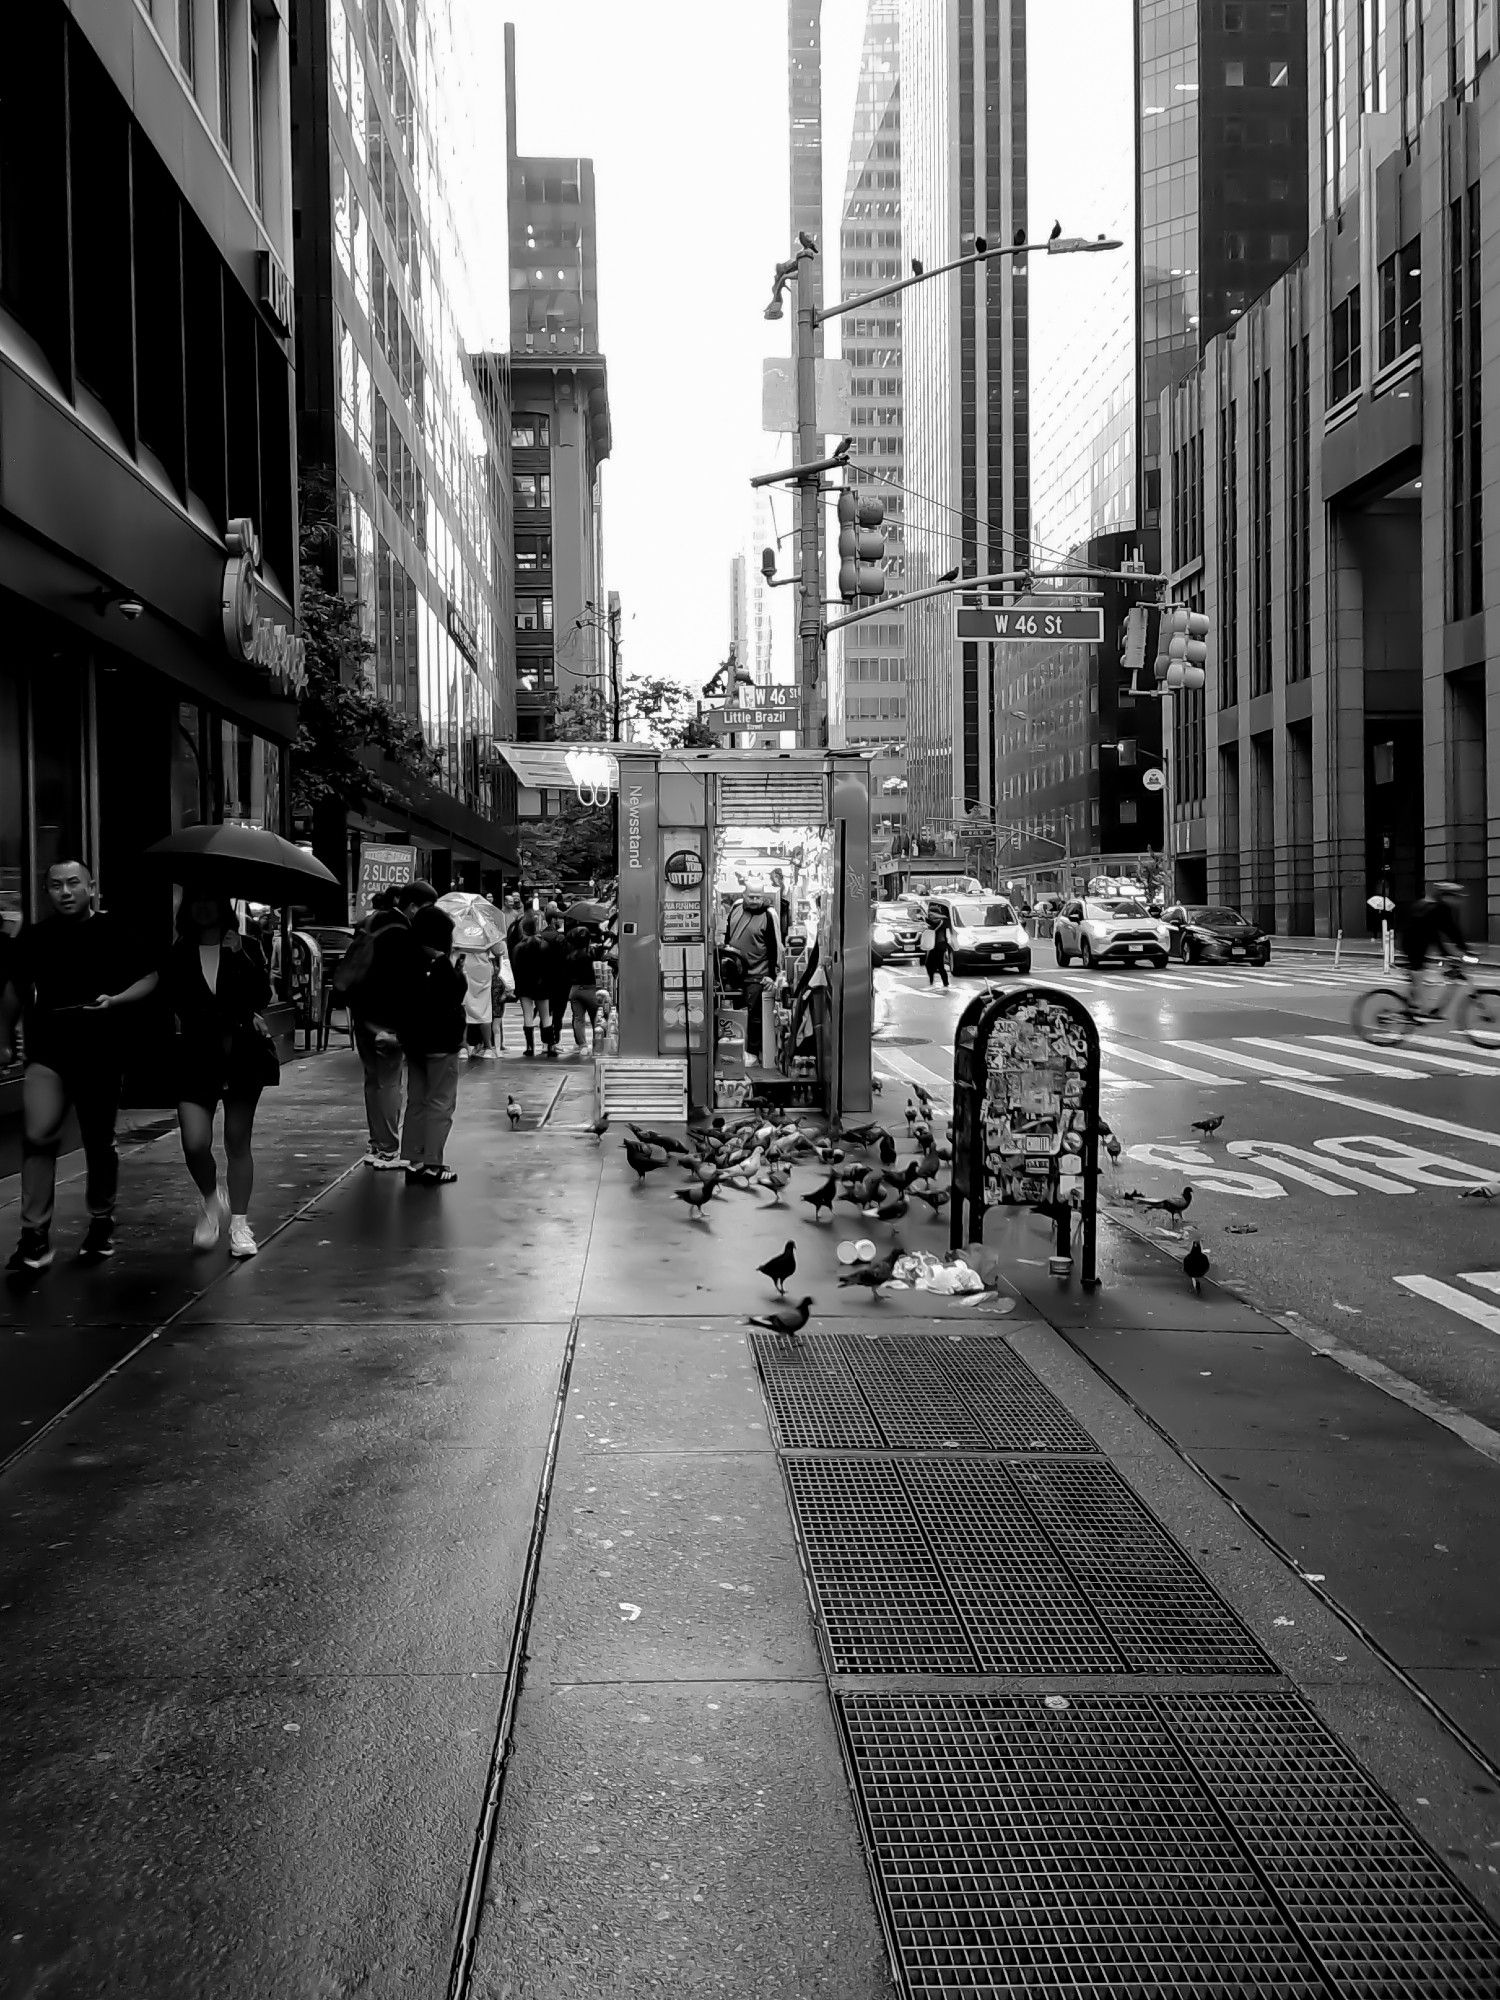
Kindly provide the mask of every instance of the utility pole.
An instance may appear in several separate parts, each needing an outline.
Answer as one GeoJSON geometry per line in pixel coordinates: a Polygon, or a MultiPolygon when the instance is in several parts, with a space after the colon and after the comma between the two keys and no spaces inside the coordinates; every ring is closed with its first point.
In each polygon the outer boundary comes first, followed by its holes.
{"type": "MultiPolygon", "coordinates": [[[[799,677],[803,747],[819,746],[827,695],[818,687],[823,673],[822,596],[821,473],[811,471],[799,478],[798,538],[799,546],[799,677]]],[[[793,328],[797,403],[796,464],[811,466],[818,456],[816,425],[817,312],[814,276],[815,253],[799,243],[797,255],[795,314],[793,328]]]]}

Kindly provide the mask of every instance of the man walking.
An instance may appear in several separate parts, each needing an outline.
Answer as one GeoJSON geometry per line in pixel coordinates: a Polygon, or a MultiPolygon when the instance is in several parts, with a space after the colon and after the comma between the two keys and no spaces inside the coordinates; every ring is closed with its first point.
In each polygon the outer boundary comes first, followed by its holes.
{"type": "Polygon", "coordinates": [[[54,915],[23,932],[14,947],[0,999],[0,1065],[11,1058],[16,1017],[23,1017],[25,1044],[20,1240],[6,1267],[11,1274],[39,1273],[53,1262],[50,1234],[55,1202],[56,1164],[68,1110],[77,1115],[86,1161],[86,1200],[90,1221],[79,1256],[93,1263],[113,1255],[118,1163],[114,1134],[121,1093],[122,1041],[129,1017],[121,1013],[153,992],[158,980],[136,933],[117,919],[95,911],[93,877],[85,863],[71,858],[54,863],[47,871],[47,891],[54,915]]]}
{"type": "Polygon", "coordinates": [[[775,976],[778,960],[777,924],[763,887],[749,886],[731,910],[727,921],[724,948],[737,954],[745,967],[744,994],[747,1015],[745,1050],[746,1066],[763,1055],[762,993],[775,976]]]}
{"type": "Polygon", "coordinates": [[[411,913],[436,901],[436,892],[426,882],[416,881],[380,893],[335,974],[335,987],[349,1007],[354,1026],[354,1041],[364,1069],[364,1098],[370,1144],[363,1162],[378,1171],[400,1171],[407,1165],[399,1144],[405,1062],[398,1029],[423,954],[411,936],[411,913]]]}

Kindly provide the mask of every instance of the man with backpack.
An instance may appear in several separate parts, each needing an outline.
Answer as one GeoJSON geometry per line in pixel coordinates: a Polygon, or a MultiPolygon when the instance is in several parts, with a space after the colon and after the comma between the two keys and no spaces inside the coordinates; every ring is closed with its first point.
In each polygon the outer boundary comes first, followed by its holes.
{"type": "Polygon", "coordinates": [[[402,1171],[408,1165],[401,1152],[400,1139],[405,1061],[398,1032],[424,955],[410,932],[412,912],[436,902],[436,892],[426,882],[416,881],[376,895],[371,910],[333,974],[334,993],[348,1006],[353,1023],[355,1046],[362,1060],[369,1146],[363,1162],[378,1171],[402,1171]]]}

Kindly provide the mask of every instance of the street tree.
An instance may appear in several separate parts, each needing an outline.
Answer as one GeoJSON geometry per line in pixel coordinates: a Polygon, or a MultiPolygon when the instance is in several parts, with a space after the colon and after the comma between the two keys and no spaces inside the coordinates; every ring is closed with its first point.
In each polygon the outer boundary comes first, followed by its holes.
{"type": "Polygon", "coordinates": [[[419,720],[376,693],[369,668],[375,649],[361,631],[359,604],[340,590],[340,567],[345,551],[338,521],[333,477],[325,467],[306,471],[299,482],[301,631],[305,641],[307,681],[300,699],[298,729],[291,758],[291,800],[294,816],[310,830],[314,851],[343,882],[347,858],[346,815],[371,803],[402,805],[401,779],[434,782],[441,768],[439,755],[428,742],[419,720]]]}

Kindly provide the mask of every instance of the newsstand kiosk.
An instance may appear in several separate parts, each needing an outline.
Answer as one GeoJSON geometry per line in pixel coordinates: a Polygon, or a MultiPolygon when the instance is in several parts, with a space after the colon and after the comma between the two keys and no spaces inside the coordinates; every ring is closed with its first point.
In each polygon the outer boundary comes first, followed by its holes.
{"type": "Polygon", "coordinates": [[[681,1065],[689,1117],[760,1099],[845,1116],[866,1116],[871,1108],[871,1030],[869,762],[859,751],[658,750],[648,745],[613,744],[619,784],[619,1061],[681,1065]],[[737,914],[746,892],[758,892],[770,913],[776,963],[767,978],[748,980],[733,945],[741,928],[737,914]],[[758,996],[759,1020],[749,1017],[758,996]]]}

